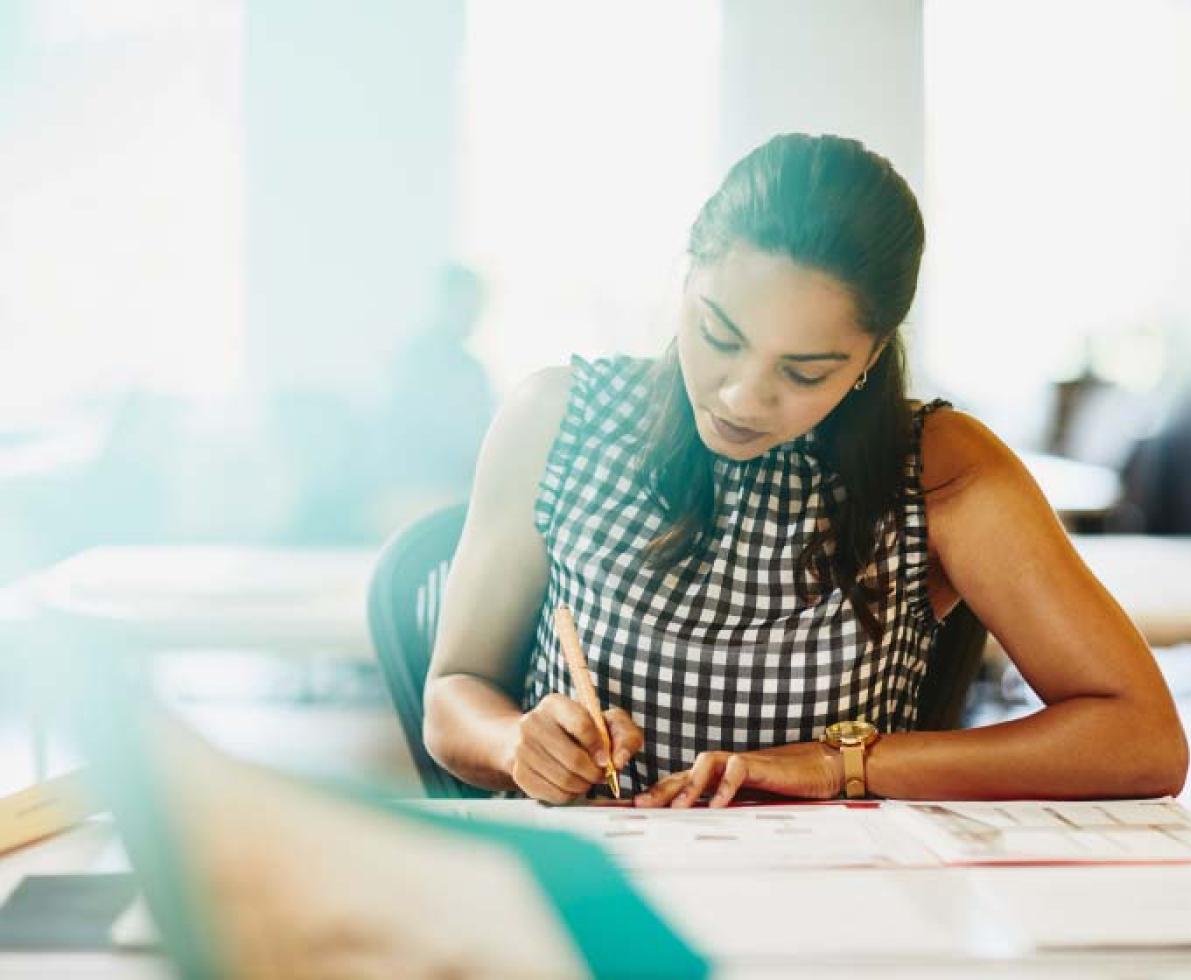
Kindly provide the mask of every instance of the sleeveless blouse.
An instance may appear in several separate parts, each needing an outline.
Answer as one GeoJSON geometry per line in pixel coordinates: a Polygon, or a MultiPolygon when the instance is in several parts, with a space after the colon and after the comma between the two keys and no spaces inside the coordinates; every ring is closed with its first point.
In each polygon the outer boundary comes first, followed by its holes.
{"type": "Polygon", "coordinates": [[[834,721],[865,718],[887,734],[915,726],[917,693],[938,628],[927,590],[928,555],[920,444],[924,417],[947,402],[936,401],[916,409],[899,515],[891,512],[878,523],[874,558],[860,578],[885,585],[872,608],[883,629],[875,645],[840,590],[828,591],[807,580],[808,603],[798,598],[796,561],[810,533],[827,522],[825,501],[844,495],[839,479],[816,458],[814,431],[743,462],[712,455],[717,505],[714,530],[703,552],[664,569],[646,566],[642,549],[665,528],[664,516],[637,477],[650,400],[650,360],[620,356],[591,362],[573,356],[571,393],[535,499],[535,523],[546,544],[549,564],[547,592],[536,627],[521,706],[528,711],[550,692],[576,697],[552,622],[558,604],[570,606],[602,705],[623,707],[644,731],[645,747],[621,774],[621,792],[637,793],[668,774],[689,768],[701,750],[747,751],[815,739],[834,721]]]}

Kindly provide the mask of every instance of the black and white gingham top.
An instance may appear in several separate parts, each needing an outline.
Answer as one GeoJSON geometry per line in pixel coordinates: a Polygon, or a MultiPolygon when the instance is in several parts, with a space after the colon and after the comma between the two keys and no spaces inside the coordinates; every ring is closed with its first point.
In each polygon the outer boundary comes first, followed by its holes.
{"type": "Polygon", "coordinates": [[[663,516],[635,478],[650,393],[646,377],[653,362],[623,356],[589,362],[573,357],[571,394],[535,500],[535,522],[549,549],[549,578],[523,694],[524,711],[553,691],[575,696],[553,627],[553,611],[560,602],[571,607],[602,704],[624,707],[645,732],[645,748],[621,775],[622,789],[637,793],[669,773],[689,768],[702,750],[744,751],[815,739],[832,721],[865,718],[886,733],[913,728],[917,690],[938,628],[928,598],[925,505],[919,480],[921,421],[940,401],[916,409],[901,527],[890,513],[879,529],[874,563],[864,578],[885,578],[889,591],[875,611],[884,631],[876,649],[838,588],[810,604],[799,603],[795,586],[795,561],[809,533],[824,519],[824,495],[843,493],[837,478],[816,459],[813,432],[744,462],[712,457],[718,504],[714,537],[708,552],[663,570],[646,567],[642,548],[663,528],[663,516]]]}

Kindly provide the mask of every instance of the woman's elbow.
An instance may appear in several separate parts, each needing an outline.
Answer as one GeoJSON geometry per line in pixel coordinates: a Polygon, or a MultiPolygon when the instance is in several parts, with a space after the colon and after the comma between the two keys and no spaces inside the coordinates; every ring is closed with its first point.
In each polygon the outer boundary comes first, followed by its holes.
{"type": "Polygon", "coordinates": [[[450,769],[449,762],[450,752],[446,734],[449,728],[443,722],[443,706],[441,702],[441,691],[435,690],[442,685],[440,680],[432,679],[427,681],[423,696],[422,742],[427,752],[438,765],[445,769],[450,769]]]}
{"type": "Polygon", "coordinates": [[[1168,721],[1150,726],[1139,739],[1138,750],[1141,762],[1137,774],[1140,778],[1139,795],[1155,797],[1166,796],[1178,796],[1185,786],[1189,763],[1189,751],[1186,733],[1176,714],[1168,721]]]}
{"type": "Polygon", "coordinates": [[[1171,735],[1168,768],[1168,788],[1165,795],[1176,796],[1180,795],[1185,787],[1189,764],[1189,750],[1187,736],[1181,723],[1176,717],[1171,735]]]}

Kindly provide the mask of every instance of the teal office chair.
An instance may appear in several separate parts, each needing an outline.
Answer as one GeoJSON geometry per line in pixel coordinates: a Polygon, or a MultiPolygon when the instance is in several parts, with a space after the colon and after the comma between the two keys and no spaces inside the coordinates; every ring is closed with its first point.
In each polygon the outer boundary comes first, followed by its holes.
{"type": "MultiPolygon", "coordinates": [[[[371,581],[368,602],[369,625],[374,648],[414,761],[429,797],[483,797],[491,794],[462,782],[438,765],[427,752],[422,737],[424,687],[438,621],[447,573],[461,533],[467,505],[458,504],[430,513],[394,535],[383,548],[371,581]]],[[[947,730],[959,727],[969,690],[980,668],[987,630],[962,602],[944,620],[920,689],[918,727],[922,730],[947,730]]]]}
{"type": "Polygon", "coordinates": [[[382,549],[371,580],[368,599],[369,628],[374,648],[388,690],[398,716],[411,755],[426,792],[429,797],[472,798],[492,795],[460,780],[438,765],[426,750],[422,732],[424,715],[423,692],[437,628],[447,574],[461,534],[467,504],[457,504],[429,513],[395,534],[382,549]]]}

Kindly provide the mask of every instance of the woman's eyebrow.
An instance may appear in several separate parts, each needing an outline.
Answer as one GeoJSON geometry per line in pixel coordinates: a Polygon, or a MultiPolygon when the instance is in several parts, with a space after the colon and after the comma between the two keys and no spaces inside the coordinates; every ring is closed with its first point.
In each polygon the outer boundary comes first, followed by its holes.
{"type": "MultiPolygon", "coordinates": [[[[812,354],[794,353],[781,355],[783,359],[802,363],[806,362],[827,360],[836,361],[850,361],[850,355],[842,352],[826,352],[812,354]]],[[[721,322],[740,340],[747,342],[747,338],[740,329],[714,301],[700,294],[699,298],[713,311],[721,322]]]]}

